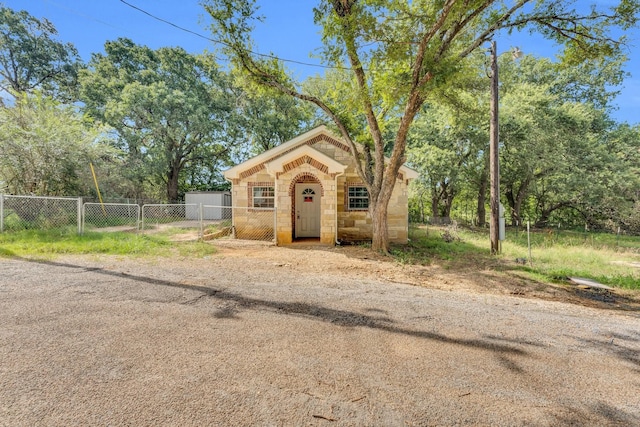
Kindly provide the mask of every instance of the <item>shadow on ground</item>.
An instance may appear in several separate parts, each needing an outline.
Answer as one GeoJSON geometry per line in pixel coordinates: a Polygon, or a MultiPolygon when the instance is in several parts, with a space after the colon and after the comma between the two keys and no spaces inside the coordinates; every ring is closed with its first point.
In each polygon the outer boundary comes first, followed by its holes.
{"type": "MultiPolygon", "coordinates": [[[[302,251],[317,250],[338,251],[348,258],[371,261],[383,266],[388,270],[399,267],[403,269],[404,283],[427,287],[444,288],[433,284],[438,279],[446,284],[445,289],[455,290],[460,283],[472,284],[474,290],[481,292],[555,301],[602,309],[626,312],[640,312],[640,292],[621,289],[606,290],[576,286],[568,281],[553,283],[534,279],[526,275],[532,271],[527,267],[510,260],[498,259],[475,246],[464,242],[458,242],[453,246],[445,246],[444,259],[432,256],[430,247],[395,246],[391,255],[387,256],[373,252],[365,245],[349,245],[341,247],[330,247],[300,242],[283,247],[287,249],[302,251]]],[[[438,252],[442,255],[444,249],[436,248],[438,252]]]]}
{"type": "Polygon", "coordinates": [[[492,352],[504,367],[516,373],[525,373],[512,358],[530,357],[529,353],[521,347],[535,344],[524,341],[506,341],[488,336],[483,338],[471,339],[455,338],[435,332],[405,328],[400,326],[385,313],[373,312],[369,314],[331,308],[320,305],[303,302],[276,301],[245,296],[235,292],[197,285],[184,284],[156,278],[130,274],[104,269],[100,267],[90,267],[61,262],[13,257],[17,260],[57,267],[74,269],[153,285],[200,292],[202,294],[182,304],[194,304],[204,299],[214,299],[223,307],[214,314],[219,318],[235,318],[243,310],[269,311],[273,313],[312,319],[343,327],[361,327],[448,344],[492,352]]]}

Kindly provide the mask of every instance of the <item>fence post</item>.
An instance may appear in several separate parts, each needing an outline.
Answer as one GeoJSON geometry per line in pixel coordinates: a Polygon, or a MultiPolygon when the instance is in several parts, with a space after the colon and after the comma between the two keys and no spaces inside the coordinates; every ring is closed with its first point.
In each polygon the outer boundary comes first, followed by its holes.
{"type": "Polygon", "coordinates": [[[277,235],[277,209],[274,205],[273,214],[273,242],[276,246],[278,244],[277,235]]]}
{"type": "Polygon", "coordinates": [[[80,234],[84,234],[85,230],[86,222],[86,204],[83,203],[82,206],[82,229],[81,227],[82,233],[80,234]]]}
{"type": "Polygon", "coordinates": [[[4,230],[4,213],[3,208],[4,194],[1,194],[0,192],[0,232],[3,232],[4,230]]]}
{"type": "Polygon", "coordinates": [[[203,205],[201,202],[199,205],[199,219],[200,231],[199,238],[202,239],[203,239],[204,234],[203,215],[203,205]]]}
{"type": "Polygon", "coordinates": [[[77,228],[78,234],[82,234],[83,233],[83,229],[82,224],[83,226],[82,219],[83,218],[82,211],[82,205],[83,205],[82,201],[82,197],[78,197],[77,202],[77,228]]]}
{"type": "Polygon", "coordinates": [[[529,260],[529,264],[532,265],[531,249],[530,230],[530,221],[527,221],[527,234],[528,250],[529,260]]]}
{"type": "Polygon", "coordinates": [[[145,205],[143,205],[141,209],[141,234],[145,234],[145,205]]]}
{"type": "Polygon", "coordinates": [[[236,239],[236,234],[235,221],[236,215],[235,208],[232,203],[231,207],[230,205],[231,215],[231,233],[232,239],[236,239]]]}

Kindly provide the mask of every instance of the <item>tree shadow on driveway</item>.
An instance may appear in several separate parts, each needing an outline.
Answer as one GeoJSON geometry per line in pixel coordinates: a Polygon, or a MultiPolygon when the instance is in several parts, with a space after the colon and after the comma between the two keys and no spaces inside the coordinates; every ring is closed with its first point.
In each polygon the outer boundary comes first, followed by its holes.
{"type": "MultiPolygon", "coordinates": [[[[204,286],[178,283],[172,281],[108,270],[98,267],[90,267],[55,261],[29,259],[15,256],[17,260],[56,267],[76,269],[87,272],[130,280],[146,284],[200,292],[199,296],[183,304],[191,304],[206,298],[216,299],[226,305],[216,317],[224,318],[235,317],[239,309],[256,310],[263,310],[285,315],[313,319],[345,327],[363,327],[371,329],[449,344],[493,352],[502,360],[507,356],[529,356],[528,352],[517,346],[530,345],[527,341],[505,343],[491,339],[473,339],[455,338],[435,332],[405,328],[397,325],[395,321],[387,316],[365,314],[352,311],[336,309],[303,302],[296,302],[276,301],[245,296],[232,292],[204,286]],[[229,303],[233,304],[234,308],[229,308],[229,303]]],[[[520,368],[514,367],[513,372],[521,372],[520,368]]],[[[505,365],[516,366],[510,363],[505,365]]]]}

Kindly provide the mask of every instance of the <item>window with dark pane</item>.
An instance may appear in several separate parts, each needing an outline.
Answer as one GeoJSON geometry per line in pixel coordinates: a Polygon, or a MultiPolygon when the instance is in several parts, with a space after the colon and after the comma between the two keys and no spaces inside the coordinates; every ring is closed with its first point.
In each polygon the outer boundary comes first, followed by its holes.
{"type": "Polygon", "coordinates": [[[366,187],[362,186],[349,186],[348,189],[348,210],[367,210],[369,205],[369,196],[366,187]]]}

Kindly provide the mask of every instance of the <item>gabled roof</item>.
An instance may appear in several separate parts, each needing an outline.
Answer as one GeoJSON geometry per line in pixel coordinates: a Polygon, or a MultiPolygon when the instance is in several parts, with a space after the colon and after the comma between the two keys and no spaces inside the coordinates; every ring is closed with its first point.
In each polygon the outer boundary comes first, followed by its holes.
{"type": "Polygon", "coordinates": [[[321,125],[293,139],[251,158],[231,168],[224,172],[225,179],[234,179],[238,178],[241,172],[267,162],[293,149],[297,146],[303,144],[308,140],[323,134],[332,135],[326,126],[321,125]]]}
{"type": "MultiPolygon", "coordinates": [[[[228,179],[238,179],[241,173],[250,169],[263,165],[272,173],[286,163],[295,160],[303,155],[307,155],[324,164],[331,170],[340,171],[344,171],[344,165],[324,154],[312,148],[307,145],[309,141],[325,135],[325,139],[345,150],[349,151],[348,145],[345,143],[324,125],[321,125],[282,144],[249,159],[225,171],[224,176],[228,179]],[[301,147],[307,147],[301,152],[301,147]]],[[[399,170],[408,179],[416,179],[419,175],[417,172],[403,165],[399,170]]]]}
{"type": "Polygon", "coordinates": [[[283,168],[286,164],[294,161],[302,157],[307,156],[319,162],[327,167],[326,171],[330,174],[335,173],[343,173],[347,166],[337,161],[331,157],[315,149],[308,145],[302,145],[264,164],[268,172],[272,175],[279,172],[283,172],[283,168]]]}

